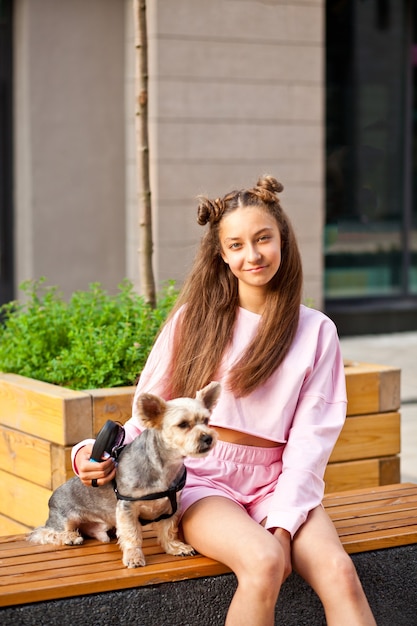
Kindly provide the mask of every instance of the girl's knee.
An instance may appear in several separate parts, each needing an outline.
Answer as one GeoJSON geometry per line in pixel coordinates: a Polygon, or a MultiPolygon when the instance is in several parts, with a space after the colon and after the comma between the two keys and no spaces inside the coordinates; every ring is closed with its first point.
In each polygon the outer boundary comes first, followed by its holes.
{"type": "Polygon", "coordinates": [[[346,595],[354,596],[362,593],[362,589],[356,569],[352,560],[347,553],[341,551],[331,559],[330,559],[327,565],[327,577],[330,582],[331,580],[332,587],[336,588],[346,595]]]}
{"type": "Polygon", "coordinates": [[[258,546],[251,555],[248,571],[249,578],[252,585],[255,584],[259,589],[266,588],[269,590],[272,588],[278,590],[285,579],[290,573],[287,569],[283,552],[277,541],[274,541],[265,546],[258,546]]]}

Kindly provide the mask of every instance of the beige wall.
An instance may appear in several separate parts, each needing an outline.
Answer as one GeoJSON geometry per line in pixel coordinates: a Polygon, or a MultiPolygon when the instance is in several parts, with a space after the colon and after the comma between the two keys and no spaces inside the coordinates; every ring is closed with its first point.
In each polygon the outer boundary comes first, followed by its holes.
{"type": "MultiPolygon", "coordinates": [[[[304,261],[306,294],[319,307],[322,299],[323,156],[323,49],[323,0],[148,0],[150,87],[151,172],[154,210],[155,269],[158,285],[169,279],[183,280],[203,231],[196,223],[196,196],[200,193],[217,196],[233,188],[252,185],[260,174],[268,172],[280,179],[286,187],[282,199],[298,233],[304,261]]],[[[112,290],[127,275],[138,286],[138,200],[134,113],[134,60],[132,0],[15,0],[15,192],[17,281],[43,275],[69,293],[97,279],[112,290]]]]}
{"type": "Polygon", "coordinates": [[[94,280],[113,288],[125,275],[125,167],[124,124],[124,4],[116,0],[15,0],[14,70],[15,188],[15,210],[16,282],[45,275],[50,283],[57,284],[67,293],[86,286],[94,280]]]}
{"type": "Polygon", "coordinates": [[[252,185],[260,174],[268,172],[280,179],[285,187],[282,202],[295,224],[303,255],[306,287],[305,296],[314,300],[316,306],[321,306],[322,294],[323,163],[323,52],[324,46],[323,19],[323,0],[294,0],[269,2],[250,0],[157,0],[149,3],[151,145],[154,200],[157,207],[155,230],[157,275],[159,280],[182,277],[191,260],[203,229],[195,225],[195,196],[200,193],[217,196],[237,187],[252,185]]]}

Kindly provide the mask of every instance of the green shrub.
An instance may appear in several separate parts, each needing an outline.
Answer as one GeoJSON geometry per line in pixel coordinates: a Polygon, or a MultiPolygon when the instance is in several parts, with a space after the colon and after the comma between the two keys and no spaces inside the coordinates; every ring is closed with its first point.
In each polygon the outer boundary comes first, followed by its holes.
{"type": "Polygon", "coordinates": [[[154,310],[133,290],[133,286],[127,279],[120,284],[116,295],[110,295],[97,283],[90,284],[88,291],[76,291],[67,303],[55,287],[45,287],[43,278],[38,281],[29,281],[21,285],[20,289],[25,295],[24,302],[14,301],[0,307],[0,317],[4,320],[0,327],[0,371],[14,373],[78,390],[102,387],[113,387],[133,384],[144,365],[158,330],[175,302],[177,294],[173,283],[169,283],[160,295],[154,310]]]}

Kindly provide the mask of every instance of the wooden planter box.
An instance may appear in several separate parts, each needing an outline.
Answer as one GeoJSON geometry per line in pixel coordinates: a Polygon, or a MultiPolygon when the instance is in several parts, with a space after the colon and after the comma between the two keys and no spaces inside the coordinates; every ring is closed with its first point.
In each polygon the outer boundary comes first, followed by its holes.
{"type": "Polygon", "coordinates": [[[347,410],[347,419],[331,456],[325,473],[326,493],[349,489],[370,488],[375,486],[392,484],[400,482],[400,374],[400,369],[388,366],[345,361],[345,368],[348,403],[347,410]]]}
{"type": "MultiPolygon", "coordinates": [[[[48,500],[53,490],[73,475],[70,462],[71,446],[85,438],[95,436],[108,418],[124,423],[130,416],[134,387],[114,388],[79,392],[12,374],[0,374],[0,535],[24,532],[37,525],[44,523],[48,515],[48,500]]],[[[400,370],[385,366],[365,364],[346,363],[346,374],[348,397],[348,418],[331,457],[325,476],[327,492],[360,487],[369,487],[400,482],[400,415],[398,411],[400,404],[400,370]]]]}
{"type": "Polygon", "coordinates": [[[123,423],[131,416],[134,387],[127,387],[81,391],[75,391],[17,375],[0,373],[0,535],[23,532],[44,522],[48,516],[48,500],[53,490],[73,475],[70,458],[71,447],[84,438],[94,437],[108,418],[123,423]]]}

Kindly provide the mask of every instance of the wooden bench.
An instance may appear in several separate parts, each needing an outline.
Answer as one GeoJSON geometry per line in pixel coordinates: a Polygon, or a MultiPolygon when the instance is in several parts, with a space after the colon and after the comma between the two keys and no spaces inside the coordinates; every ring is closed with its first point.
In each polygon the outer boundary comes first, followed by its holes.
{"type": "MultiPolygon", "coordinates": [[[[144,550],[147,558],[147,566],[136,569],[127,569],[122,564],[120,551],[115,541],[105,545],[94,540],[87,540],[84,545],[71,547],[39,546],[28,543],[23,535],[0,537],[0,607],[13,607],[0,609],[0,623],[5,624],[15,608],[28,603],[36,603],[85,595],[157,585],[164,583],[226,574],[230,571],[221,563],[199,555],[185,558],[169,556],[161,552],[151,528],[145,530],[144,550]]],[[[352,554],[410,545],[417,543],[417,484],[407,483],[337,493],[325,496],[324,505],[335,524],[346,551],[352,554]]],[[[397,621],[396,626],[403,622],[397,621]]]]}

